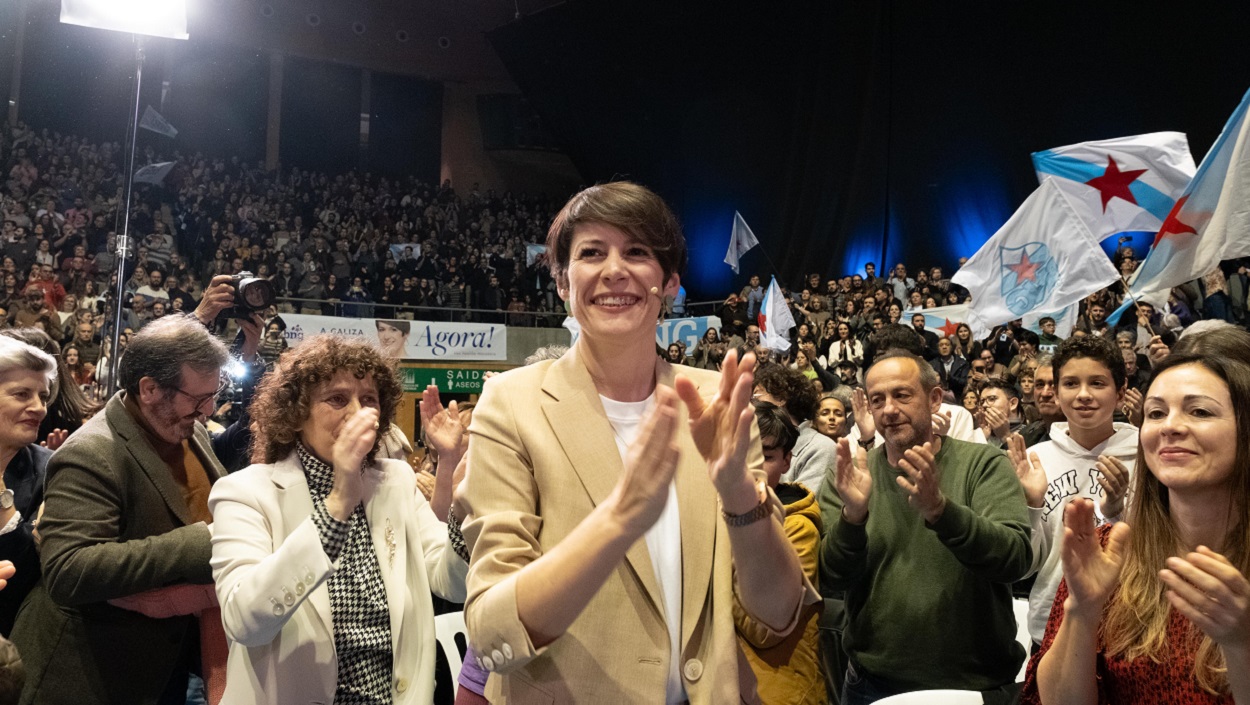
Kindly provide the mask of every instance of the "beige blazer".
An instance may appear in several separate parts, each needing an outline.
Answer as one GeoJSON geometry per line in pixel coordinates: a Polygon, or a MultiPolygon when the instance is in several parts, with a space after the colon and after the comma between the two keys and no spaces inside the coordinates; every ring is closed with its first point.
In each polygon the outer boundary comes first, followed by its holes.
{"type": "MultiPolygon", "coordinates": [[[[338,670],[328,580],[338,567],[328,559],[311,518],[312,498],[296,453],[277,463],[254,465],[216,482],[208,502],[214,518],[211,563],[229,647],[225,703],[324,704],[334,702],[338,670]]],[[[439,522],[416,488],[412,469],[400,461],[379,460],[375,471],[366,471],[365,510],[387,595],[393,652],[392,697],[395,704],[429,704],[434,694],[435,639],[431,590],[452,601],[463,600],[466,565],[451,549],[445,524],[439,522]]]]}
{"type": "MultiPolygon", "coordinates": [[[[576,346],[561,359],[514,370],[490,380],[472,416],[469,471],[464,499],[469,514],[463,528],[472,556],[468,579],[467,626],[475,652],[492,671],[485,696],[496,705],[519,703],[663,703],[670,651],[660,592],[645,542],[639,539],[566,633],[544,648],[535,649],[516,613],[515,574],[564,539],[614,489],[623,468],[610,425],[576,346]]],[[[732,611],[735,600],[729,538],[706,466],[687,431],[678,434],[681,459],[676,475],[682,542],[682,610],[680,669],[690,703],[713,704],[756,702],[755,680],[737,645],[732,611]]],[[[719,373],[684,367],[679,372],[693,380],[706,398],[716,395],[719,373]]],[[[676,369],[656,359],[658,384],[672,386],[676,369]]],[[[750,452],[749,467],[762,478],[762,453],[757,439],[750,452]]],[[[774,519],[780,525],[784,511],[774,497],[774,519]]],[[[797,604],[792,624],[797,623],[800,610],[797,604]]],[[[682,407],[681,429],[688,422],[682,407]]]]}

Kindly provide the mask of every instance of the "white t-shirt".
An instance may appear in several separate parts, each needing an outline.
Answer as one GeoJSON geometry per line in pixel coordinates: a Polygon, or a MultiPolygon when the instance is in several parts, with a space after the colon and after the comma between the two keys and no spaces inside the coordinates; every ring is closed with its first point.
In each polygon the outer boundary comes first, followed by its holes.
{"type": "MultiPolygon", "coordinates": [[[[670,656],[666,689],[666,704],[673,705],[687,700],[680,672],[681,650],[682,555],[681,548],[681,530],[675,482],[670,484],[665,507],[656,523],[649,529],[644,538],[663,599],[663,608],[670,641],[670,656]]],[[[613,429],[617,448],[624,462],[628,448],[639,436],[643,419],[654,405],[654,393],[643,402],[621,402],[599,395],[609,421],[613,429]]]]}

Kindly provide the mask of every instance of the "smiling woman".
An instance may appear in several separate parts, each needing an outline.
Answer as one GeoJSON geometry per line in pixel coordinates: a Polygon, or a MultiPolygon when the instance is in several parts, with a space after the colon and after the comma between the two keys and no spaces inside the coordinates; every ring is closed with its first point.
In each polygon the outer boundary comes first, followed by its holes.
{"type": "Polygon", "coordinates": [[[464,535],[472,551],[466,624],[480,666],[492,672],[485,697],[492,702],[616,702],[717,703],[754,701],[754,676],[740,664],[733,613],[741,608],[756,640],[778,639],[795,628],[804,598],[818,599],[802,577],[795,553],[782,532],[780,502],[763,484],[762,457],[749,402],[755,360],[727,353],[720,373],[673,365],[656,355],[656,328],[665,296],[677,294],[686,257],[685,241],[674,215],[655,193],[632,183],[613,183],[590,188],[574,196],[554,219],[547,240],[556,287],[581,327],[581,335],[567,354],[495,377],[487,383],[472,421],[464,535]]]}
{"type": "Polygon", "coordinates": [[[1055,598],[1041,650],[1031,663],[1022,699],[1024,703],[1229,703],[1250,701],[1250,531],[1246,505],[1250,490],[1250,454],[1243,440],[1250,432],[1250,370],[1244,349],[1233,359],[1192,354],[1174,355],[1158,367],[1146,395],[1137,472],[1131,489],[1128,521],[1095,530],[1091,502],[1077,499],[1066,511],[1063,551],[1064,580],[1055,598]]]}
{"type": "Polygon", "coordinates": [[[453,601],[463,601],[466,564],[453,551],[446,528],[417,489],[413,469],[401,461],[376,458],[379,427],[388,428],[402,392],[394,366],[368,341],[319,335],[283,355],[277,369],[261,383],[250,411],[256,425],[254,465],[217,482],[209,499],[214,521],[212,563],[224,628],[232,643],[223,702],[363,702],[430,703],[434,686],[434,635],[431,591],[453,601]]]}
{"type": "Polygon", "coordinates": [[[37,445],[38,429],[45,415],[50,386],[56,379],[56,364],[53,358],[34,347],[0,335],[0,466],[3,470],[3,478],[0,482],[0,558],[13,561],[18,571],[0,594],[0,634],[11,634],[17,610],[25,596],[39,579],[40,565],[34,538],[35,519],[43,499],[46,466],[50,451],[37,445]]]}

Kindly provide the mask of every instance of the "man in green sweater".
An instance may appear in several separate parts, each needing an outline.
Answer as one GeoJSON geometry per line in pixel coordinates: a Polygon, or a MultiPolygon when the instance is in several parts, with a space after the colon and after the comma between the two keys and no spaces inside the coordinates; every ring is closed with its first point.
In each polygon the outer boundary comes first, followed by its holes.
{"type": "Polygon", "coordinates": [[[840,440],[834,476],[824,483],[819,498],[826,533],[822,539],[820,585],[826,591],[845,590],[849,621],[843,644],[850,660],[841,705],[864,705],[895,694],[928,689],[982,690],[986,703],[1010,702],[1016,691],[1014,681],[1026,653],[1017,641],[1010,584],[1028,572],[1031,560],[1028,513],[1024,496],[1009,460],[996,448],[935,436],[930,422],[942,399],[938,377],[928,363],[907,351],[893,350],[878,358],[866,375],[868,405],[885,446],[853,454],[846,439],[840,440]]]}

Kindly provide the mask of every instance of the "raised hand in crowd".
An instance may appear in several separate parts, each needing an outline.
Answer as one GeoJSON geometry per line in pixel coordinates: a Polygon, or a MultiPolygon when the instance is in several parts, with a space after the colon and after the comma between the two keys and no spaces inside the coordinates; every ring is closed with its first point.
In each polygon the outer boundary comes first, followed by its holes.
{"type": "Polygon", "coordinates": [[[436,484],[437,481],[435,475],[427,470],[422,469],[417,471],[415,476],[417,487],[428,502],[433,498],[436,484]]]}
{"type": "Polygon", "coordinates": [[[362,408],[346,421],[333,446],[332,460],[334,476],[332,489],[325,501],[326,510],[338,521],[348,522],[355,508],[363,499],[364,492],[362,470],[365,458],[374,445],[378,431],[379,411],[374,408],[362,408]]]}
{"type": "Polygon", "coordinates": [[[906,451],[898,466],[904,473],[895,480],[907,495],[908,504],[930,524],[934,523],[941,517],[946,505],[946,499],[940,488],[940,471],[934,458],[942,447],[942,440],[938,438],[933,441],[912,448],[906,451]]]}
{"type": "Polygon", "coordinates": [[[750,433],[754,420],[754,412],[750,402],[754,381],[755,355],[749,352],[739,362],[736,351],[730,351],[722,364],[718,393],[710,403],[705,402],[692,381],[683,376],[678,376],[675,383],[676,390],[687,408],[693,440],[708,467],[708,473],[719,495],[725,511],[731,514],[746,514],[761,501],[758,492],[747,466],[747,452],[750,445],[750,433]]]}
{"type": "Polygon", "coordinates": [[[1064,520],[1065,527],[1061,550],[1061,559],[1069,596],[1064,606],[1065,619],[1079,618],[1096,624],[1100,621],[1104,605],[1118,585],[1127,550],[1130,531],[1129,525],[1121,521],[1112,527],[1106,546],[1101,545],[1095,529],[1094,506],[1090,499],[1078,498],[1072,500],[1065,509],[1064,520]]]}
{"type": "MultiPolygon", "coordinates": [[[[430,448],[436,455],[436,468],[455,469],[467,451],[468,441],[467,432],[461,420],[457,402],[453,400],[444,410],[436,385],[428,385],[423,392],[419,405],[423,432],[430,448]]],[[[446,522],[454,488],[454,471],[436,472],[434,476],[436,481],[431,492],[427,497],[436,516],[446,522]]]]}
{"type": "Polygon", "coordinates": [[[45,440],[40,443],[41,446],[53,451],[57,450],[69,436],[69,431],[62,429],[55,429],[48,434],[45,440]]]}
{"type": "Polygon", "coordinates": [[[1196,551],[1167,559],[1165,568],[1159,572],[1160,578],[1168,588],[1166,595],[1171,605],[1220,646],[1245,651],[1250,648],[1250,581],[1223,555],[1205,546],[1199,546],[1196,551]]]}
{"type": "Polygon", "coordinates": [[[844,520],[857,525],[862,524],[867,520],[870,496],[872,489],[872,477],[867,465],[867,452],[862,448],[852,449],[849,438],[838,439],[837,463],[835,469],[835,487],[843,504],[842,515],[844,520]]]}
{"type": "Polygon", "coordinates": [[[1048,485],[1048,479],[1045,471],[1036,452],[1027,452],[1025,439],[1019,433],[1011,433],[1007,438],[1007,451],[1025,495],[1028,506],[1034,508],[1039,508],[1043,506],[1045,495],[1048,485]]]}
{"type": "Polygon", "coordinates": [[[1098,470],[1098,481],[1103,493],[1099,507],[1104,517],[1110,518],[1120,517],[1124,510],[1125,501],[1130,485],[1130,473],[1121,461],[1114,457],[1105,455],[1100,455],[1096,462],[1098,470]]]}
{"type": "Polygon", "coordinates": [[[860,433],[860,440],[866,440],[875,437],[876,432],[875,421],[868,407],[866,391],[861,387],[856,387],[852,394],[852,407],[856,425],[860,433]]]}
{"type": "Polygon", "coordinates": [[[0,560],[0,591],[7,587],[8,580],[12,579],[16,573],[16,569],[11,560],[0,560]]]}
{"type": "Polygon", "coordinates": [[[950,429],[952,421],[952,415],[950,411],[940,411],[932,414],[932,423],[934,436],[946,436],[950,429]]]}
{"type": "Polygon", "coordinates": [[[1147,355],[1152,367],[1158,364],[1167,358],[1170,353],[1169,347],[1162,341],[1161,337],[1156,335],[1150,339],[1147,355]]]}
{"type": "Polygon", "coordinates": [[[1140,427],[1142,422],[1142,411],[1144,398],[1142,392],[1137,389],[1132,387],[1128,387],[1125,394],[1121,409],[1132,425],[1140,427]]]}
{"type": "Polygon", "coordinates": [[[622,475],[606,503],[612,507],[611,514],[628,536],[641,537],[659,518],[664,509],[680,455],[675,443],[679,401],[675,393],[663,386],[657,386],[655,392],[655,406],[643,422],[640,434],[627,451],[622,475]]]}
{"type": "Polygon", "coordinates": [[[212,278],[194,312],[194,316],[202,323],[207,326],[212,325],[220,313],[234,304],[235,298],[235,287],[231,284],[232,276],[227,274],[219,274],[212,278]]]}
{"type": "Polygon", "coordinates": [[[992,436],[1005,441],[1010,433],[1010,423],[1007,415],[997,408],[989,406],[984,406],[981,411],[981,427],[984,434],[987,438],[992,436]]]}

